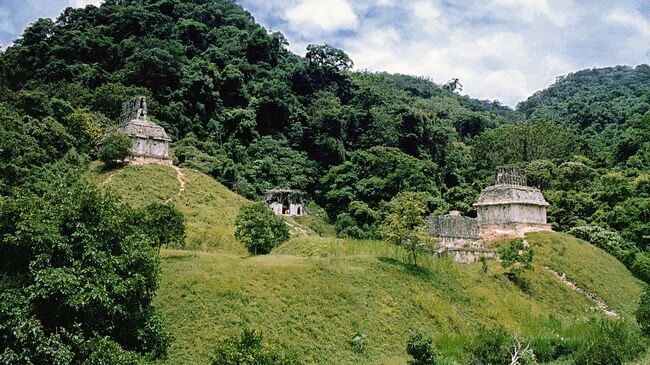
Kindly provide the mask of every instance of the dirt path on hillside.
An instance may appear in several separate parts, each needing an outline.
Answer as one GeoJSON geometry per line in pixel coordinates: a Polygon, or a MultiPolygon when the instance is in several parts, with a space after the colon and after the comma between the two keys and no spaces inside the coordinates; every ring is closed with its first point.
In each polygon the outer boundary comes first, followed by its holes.
{"type": "Polygon", "coordinates": [[[185,190],[185,186],[186,182],[184,173],[183,173],[179,167],[172,165],[171,167],[175,170],[177,175],[177,179],[179,183],[179,189],[176,195],[165,200],[164,204],[168,204],[171,200],[176,198],[182,194],[185,190]]]}
{"type": "Polygon", "coordinates": [[[293,224],[285,221],[286,224],[291,228],[295,229],[299,237],[300,236],[308,236],[309,234],[306,230],[297,224],[293,224]]]}
{"type": "Polygon", "coordinates": [[[567,286],[575,291],[583,294],[592,299],[605,314],[612,317],[619,318],[620,314],[613,310],[609,308],[606,302],[600,297],[597,294],[589,292],[579,287],[576,283],[571,280],[567,278],[566,274],[558,272],[550,268],[545,266],[545,269],[552,273],[561,281],[567,286]]]}

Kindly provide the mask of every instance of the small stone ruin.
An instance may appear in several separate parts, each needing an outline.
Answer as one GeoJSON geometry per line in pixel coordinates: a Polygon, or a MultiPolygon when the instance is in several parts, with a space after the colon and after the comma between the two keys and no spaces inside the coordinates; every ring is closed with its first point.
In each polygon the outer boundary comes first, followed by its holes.
{"type": "Polygon", "coordinates": [[[552,230],[547,222],[546,209],[549,204],[544,198],[540,190],[534,187],[527,186],[525,174],[522,169],[515,167],[498,167],[496,172],[495,185],[484,188],[474,205],[477,210],[477,217],[481,232],[481,236],[485,239],[501,236],[521,236],[526,232],[545,230],[552,230]]]}
{"type": "Polygon", "coordinates": [[[160,162],[170,164],[172,159],[169,156],[169,145],[170,139],[163,128],[150,120],[147,115],[147,108],[145,96],[137,96],[122,104],[122,111],[117,129],[127,134],[133,141],[132,151],[130,159],[132,163],[160,162]]]}
{"type": "Polygon", "coordinates": [[[266,191],[264,199],[273,212],[277,215],[300,216],[306,215],[305,208],[302,199],[301,191],[289,189],[272,189],[266,191]]]}
{"type": "Polygon", "coordinates": [[[466,246],[478,246],[481,239],[479,227],[475,218],[461,216],[459,211],[451,211],[449,214],[441,216],[432,216],[428,217],[427,221],[430,233],[439,239],[439,246],[449,247],[466,246]]]}
{"type": "Polygon", "coordinates": [[[439,239],[438,249],[434,256],[451,256],[457,262],[467,263],[476,261],[482,256],[489,258],[496,258],[496,251],[482,247],[483,242],[506,237],[522,237],[526,232],[552,230],[546,219],[546,209],[548,205],[539,189],[527,186],[526,177],[524,171],[515,167],[498,167],[496,171],[495,184],[486,188],[482,191],[474,205],[477,210],[477,218],[465,217],[461,216],[459,212],[453,211],[446,215],[440,216],[429,216],[428,223],[430,234],[439,239]]]}

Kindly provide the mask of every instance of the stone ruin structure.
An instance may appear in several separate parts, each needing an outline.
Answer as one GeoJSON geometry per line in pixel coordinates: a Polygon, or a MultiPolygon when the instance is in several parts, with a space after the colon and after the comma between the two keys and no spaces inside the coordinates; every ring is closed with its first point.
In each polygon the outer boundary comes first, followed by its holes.
{"type": "Polygon", "coordinates": [[[271,190],[267,190],[265,194],[264,200],[277,216],[278,215],[299,216],[306,215],[306,213],[302,198],[301,192],[297,190],[287,189],[273,189],[271,190]]]}
{"type": "Polygon", "coordinates": [[[495,184],[484,189],[474,204],[477,210],[477,217],[482,237],[487,240],[494,236],[520,236],[530,231],[551,230],[550,226],[547,222],[546,209],[549,204],[544,198],[540,190],[533,187],[527,186],[525,174],[522,169],[515,167],[498,167],[496,173],[495,184]]]}
{"type": "Polygon", "coordinates": [[[476,246],[479,244],[481,237],[479,233],[479,227],[475,218],[461,216],[460,212],[456,211],[450,211],[449,214],[441,216],[432,216],[428,217],[427,222],[430,234],[440,239],[439,246],[449,247],[466,246],[476,246]]]}
{"type": "Polygon", "coordinates": [[[552,230],[546,219],[546,208],[548,204],[539,189],[527,185],[525,173],[520,168],[512,167],[498,167],[496,173],[495,184],[484,189],[474,205],[477,210],[477,218],[465,217],[461,216],[459,212],[453,211],[443,216],[430,216],[428,219],[429,233],[440,240],[435,256],[452,256],[454,261],[464,263],[475,262],[482,256],[489,258],[496,258],[498,254],[493,250],[487,249],[482,246],[482,242],[505,237],[519,237],[530,231],[552,230]]]}
{"type": "Polygon", "coordinates": [[[439,257],[450,256],[456,263],[471,263],[479,260],[480,256],[485,256],[490,258],[494,257],[496,253],[492,250],[486,249],[481,246],[481,239],[479,227],[476,218],[461,216],[460,212],[456,211],[451,211],[446,215],[428,217],[427,222],[430,234],[439,239],[434,257],[439,257]]]}
{"type": "Polygon", "coordinates": [[[117,130],[126,133],[133,141],[131,156],[130,158],[131,162],[154,162],[171,163],[171,159],[169,156],[169,143],[171,140],[166,133],[164,129],[150,120],[147,115],[147,111],[146,100],[144,96],[137,96],[122,104],[122,110],[119,123],[117,130]]]}

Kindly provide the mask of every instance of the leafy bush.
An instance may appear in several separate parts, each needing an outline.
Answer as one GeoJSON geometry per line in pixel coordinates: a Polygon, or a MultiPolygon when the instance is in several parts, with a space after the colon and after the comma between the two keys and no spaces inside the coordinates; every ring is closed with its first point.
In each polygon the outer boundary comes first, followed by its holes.
{"type": "Polygon", "coordinates": [[[645,252],[640,252],[635,255],[630,268],[631,272],[638,278],[646,282],[646,283],[650,283],[650,254],[645,252]]]}
{"type": "Polygon", "coordinates": [[[108,338],[102,337],[88,342],[84,347],[84,351],[89,354],[87,358],[82,365],[109,365],[113,364],[126,365],[145,365],[146,363],[141,357],[134,353],[123,349],[116,343],[108,338]]]}
{"type": "Polygon", "coordinates": [[[288,365],[299,364],[295,357],[289,354],[284,350],[276,345],[262,342],[262,334],[254,330],[248,329],[244,329],[239,337],[234,337],[227,340],[217,346],[211,365],[288,365]]]}
{"type": "Polygon", "coordinates": [[[503,364],[506,365],[510,363],[510,356],[511,336],[502,327],[498,326],[487,327],[482,325],[478,329],[477,334],[467,346],[466,349],[470,357],[469,363],[477,365],[499,365],[503,364]]]}
{"type": "Polygon", "coordinates": [[[530,340],[530,345],[539,361],[544,363],[556,360],[564,356],[571,355],[577,346],[577,340],[570,340],[563,337],[542,337],[530,340]]]}
{"type": "Polygon", "coordinates": [[[422,193],[414,192],[405,192],[397,195],[388,203],[388,212],[384,220],[384,224],[381,228],[382,233],[387,241],[396,245],[403,246],[410,252],[414,265],[417,266],[417,252],[423,246],[431,246],[433,241],[425,225],[426,221],[424,217],[426,212],[426,207],[421,199],[422,193]]]}
{"type": "MultiPolygon", "coordinates": [[[[151,305],[158,283],[158,262],[155,252],[151,248],[153,244],[142,229],[143,219],[141,213],[119,203],[110,195],[81,183],[60,183],[38,196],[26,193],[0,199],[0,277],[4,278],[0,293],[0,340],[11,363],[50,363],[54,364],[83,363],[102,363],[95,351],[77,351],[98,341],[113,354],[122,353],[120,349],[158,357],[164,355],[169,341],[161,322],[151,305]],[[101,338],[111,342],[108,346],[101,338]]],[[[130,355],[124,352],[124,356],[136,358],[137,354],[130,355]]]]}
{"type": "Polygon", "coordinates": [[[148,236],[154,240],[154,247],[159,248],[163,246],[168,246],[176,248],[183,248],[185,244],[186,230],[185,219],[182,213],[172,206],[158,203],[154,203],[144,207],[144,229],[148,236]]]}
{"type": "Polygon", "coordinates": [[[506,275],[510,281],[511,281],[521,289],[526,292],[529,290],[529,283],[520,276],[525,271],[533,270],[532,261],[533,261],[534,251],[524,245],[523,239],[519,238],[510,241],[507,245],[500,247],[498,251],[502,266],[507,270],[506,275]]]}
{"type": "Polygon", "coordinates": [[[576,364],[587,365],[621,365],[638,357],[643,351],[645,347],[638,327],[621,320],[612,320],[604,318],[593,322],[589,327],[585,337],[581,342],[574,355],[574,360],[576,364]]]}
{"type": "Polygon", "coordinates": [[[581,226],[570,229],[567,233],[576,237],[584,240],[604,250],[610,254],[616,257],[623,262],[627,262],[629,256],[634,253],[635,249],[634,245],[629,242],[624,240],[618,232],[612,231],[596,226],[581,226]]]}
{"type": "Polygon", "coordinates": [[[635,314],[637,322],[642,331],[646,336],[650,336],[650,286],[646,285],[640,299],[639,306],[635,314]]]}
{"type": "Polygon", "coordinates": [[[436,361],[436,352],[431,339],[424,337],[420,332],[412,332],[407,342],[406,351],[413,359],[408,361],[408,365],[435,365],[436,361]]]}
{"type": "Polygon", "coordinates": [[[354,323],[355,328],[349,343],[357,353],[364,353],[368,345],[368,338],[367,334],[362,331],[359,323],[354,323]]]}
{"type": "Polygon", "coordinates": [[[236,227],[235,236],[248,250],[251,254],[264,254],[268,253],[275,247],[289,238],[289,233],[287,225],[282,217],[276,216],[266,204],[262,202],[258,202],[243,206],[236,219],[236,227]]]}
{"type": "Polygon", "coordinates": [[[130,156],[132,148],[132,139],[122,132],[115,132],[108,135],[103,142],[99,154],[99,158],[106,166],[115,166],[118,162],[123,162],[126,158],[130,156]]]}

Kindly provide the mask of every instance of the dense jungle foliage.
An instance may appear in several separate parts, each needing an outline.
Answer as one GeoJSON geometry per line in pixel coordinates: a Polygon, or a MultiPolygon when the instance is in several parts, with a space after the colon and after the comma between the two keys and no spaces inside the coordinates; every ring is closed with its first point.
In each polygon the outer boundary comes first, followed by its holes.
{"type": "MultiPolygon", "coordinates": [[[[569,231],[607,250],[628,265],[636,275],[650,282],[650,67],[646,65],[585,70],[562,77],[512,110],[495,102],[474,100],[458,94],[455,81],[442,86],[420,77],[352,71],[353,61],[343,51],[327,45],[310,45],[304,58],[290,53],[282,33],[270,33],[232,0],[106,0],[100,7],[68,8],[55,20],[41,19],[30,25],[15,43],[0,54],[0,188],[4,210],[25,199],[40,204],[21,195],[26,190],[42,197],[57,185],[44,183],[70,166],[82,166],[99,157],[99,146],[106,128],[115,124],[122,102],[135,95],[147,96],[151,115],[172,137],[176,164],[206,172],[236,192],[256,200],[269,187],[295,188],[304,191],[308,198],[324,208],[341,235],[373,239],[388,209],[387,202],[401,192],[419,192],[428,212],[441,214],[453,208],[474,216],[473,202],[482,188],[489,184],[496,165],[519,165],[527,170],[530,183],[541,188],[550,204],[549,219],[556,230],[569,231]]],[[[143,340],[127,340],[127,348],[145,351],[143,340]]],[[[25,314],[17,325],[42,326],[25,314]]],[[[1,278],[2,289],[15,284],[16,280],[1,278]]],[[[17,281],[30,285],[27,276],[17,281]]]]}

